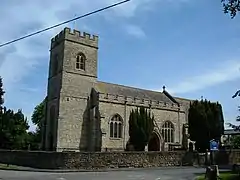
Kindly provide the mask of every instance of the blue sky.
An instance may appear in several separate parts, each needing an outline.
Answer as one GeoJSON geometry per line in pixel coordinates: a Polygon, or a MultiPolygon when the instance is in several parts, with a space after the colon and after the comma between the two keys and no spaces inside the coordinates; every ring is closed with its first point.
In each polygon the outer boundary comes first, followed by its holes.
{"type": "MultiPolygon", "coordinates": [[[[115,83],[161,91],[164,84],[169,92],[176,96],[194,99],[206,98],[212,101],[218,101],[223,105],[225,121],[233,122],[238,114],[237,110],[240,100],[230,98],[240,86],[240,48],[239,43],[240,37],[239,33],[240,29],[239,16],[232,20],[228,15],[223,14],[220,1],[198,0],[132,0],[124,5],[77,21],[66,26],[74,27],[80,30],[99,35],[100,39],[99,46],[98,76],[100,80],[115,83]]],[[[47,75],[48,71],[50,38],[65,27],[58,28],[19,42],[0,48],[0,74],[3,78],[5,93],[5,105],[9,108],[17,109],[21,108],[26,115],[30,117],[34,107],[46,96],[47,75]]],[[[0,8],[0,44],[46,27],[102,7],[117,2],[117,0],[95,0],[94,3],[88,0],[70,0],[66,1],[50,0],[24,0],[20,1],[14,0],[2,0],[0,8]]]]}

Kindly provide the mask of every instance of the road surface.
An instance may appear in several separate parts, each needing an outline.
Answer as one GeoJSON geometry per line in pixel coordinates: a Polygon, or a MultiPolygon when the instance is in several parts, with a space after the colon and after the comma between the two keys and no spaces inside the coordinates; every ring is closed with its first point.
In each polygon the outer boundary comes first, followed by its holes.
{"type": "Polygon", "coordinates": [[[195,172],[196,173],[204,173],[204,169],[200,168],[158,168],[156,169],[143,169],[139,170],[139,169],[128,171],[123,171],[117,170],[119,171],[97,172],[83,172],[61,173],[38,172],[15,171],[8,171],[0,170],[0,180],[56,180],[194,180],[196,176],[195,172]]]}

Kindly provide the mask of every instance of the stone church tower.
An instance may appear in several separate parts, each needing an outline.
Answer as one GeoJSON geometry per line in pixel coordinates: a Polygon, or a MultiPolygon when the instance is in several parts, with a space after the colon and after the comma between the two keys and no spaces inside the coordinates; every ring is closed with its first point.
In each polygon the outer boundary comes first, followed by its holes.
{"type": "Polygon", "coordinates": [[[55,150],[60,151],[65,148],[69,149],[69,146],[75,150],[78,149],[86,149],[87,136],[84,138],[82,129],[84,129],[84,118],[88,118],[87,106],[90,93],[96,82],[97,78],[97,66],[98,44],[98,37],[96,36],[91,37],[90,35],[86,33],[80,34],[80,32],[75,30],[72,33],[69,28],[66,28],[51,40],[50,59],[48,85],[47,93],[46,116],[45,146],[47,150],[55,150]],[[74,145],[71,143],[74,142],[74,145]]]}
{"type": "Polygon", "coordinates": [[[45,114],[42,149],[53,151],[124,151],[127,146],[129,138],[128,132],[129,128],[128,120],[132,110],[142,106],[148,109],[150,113],[154,115],[155,119],[154,123],[154,127],[148,146],[145,148],[149,151],[157,151],[170,150],[174,147],[186,147],[187,142],[185,130],[188,119],[188,109],[191,100],[174,97],[169,94],[164,87],[162,92],[154,91],[98,81],[97,77],[98,43],[98,37],[94,36],[74,30],[72,31],[67,27],[51,40],[48,86],[45,108],[46,112],[45,114]]]}

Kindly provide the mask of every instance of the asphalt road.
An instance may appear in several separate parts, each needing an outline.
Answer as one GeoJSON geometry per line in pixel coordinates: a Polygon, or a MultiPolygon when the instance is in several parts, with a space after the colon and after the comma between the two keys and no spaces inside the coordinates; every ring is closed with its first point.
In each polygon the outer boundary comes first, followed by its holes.
{"type": "Polygon", "coordinates": [[[195,172],[196,173],[203,173],[205,169],[199,168],[160,168],[156,169],[146,169],[126,171],[122,171],[118,170],[119,171],[97,172],[85,172],[63,173],[58,173],[38,172],[13,171],[6,171],[0,170],[0,180],[56,180],[194,180],[196,176],[195,172]]]}

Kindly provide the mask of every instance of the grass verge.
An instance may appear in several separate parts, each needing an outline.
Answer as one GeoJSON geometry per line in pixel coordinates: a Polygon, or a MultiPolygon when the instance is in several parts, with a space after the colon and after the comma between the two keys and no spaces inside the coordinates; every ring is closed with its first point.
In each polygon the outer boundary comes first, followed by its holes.
{"type": "MultiPolygon", "coordinates": [[[[238,174],[234,174],[231,172],[220,172],[220,179],[223,180],[239,180],[240,178],[240,176],[238,174]]],[[[205,173],[204,175],[199,176],[195,179],[198,180],[205,180],[205,173]]]]}
{"type": "Polygon", "coordinates": [[[19,167],[14,165],[1,164],[0,162],[0,169],[19,169],[19,167]]]}

